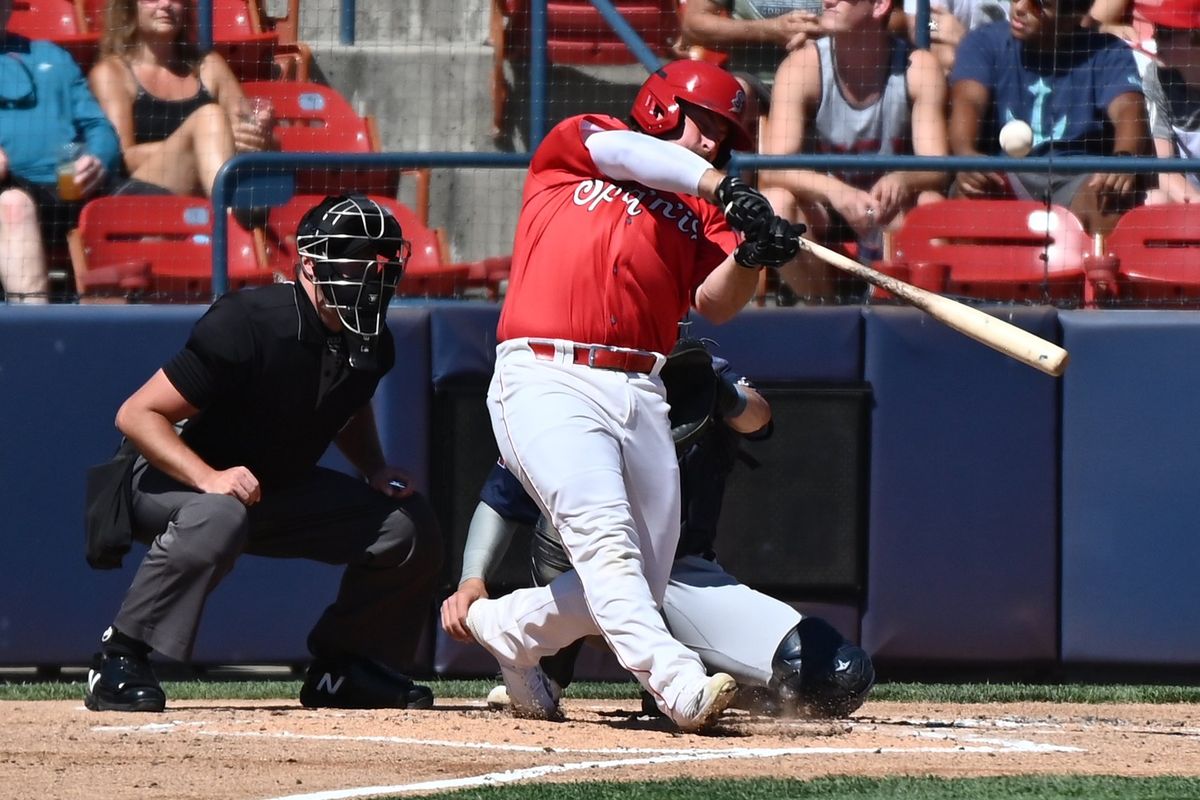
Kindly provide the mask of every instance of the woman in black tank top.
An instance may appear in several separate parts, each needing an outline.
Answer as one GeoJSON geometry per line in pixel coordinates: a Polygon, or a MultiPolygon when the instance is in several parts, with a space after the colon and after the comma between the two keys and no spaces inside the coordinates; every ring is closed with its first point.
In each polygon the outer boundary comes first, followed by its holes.
{"type": "Polygon", "coordinates": [[[272,148],[271,121],[268,115],[256,116],[239,114],[247,99],[226,61],[214,51],[201,57],[188,34],[191,18],[190,0],[109,0],[105,13],[105,30],[100,61],[88,75],[91,88],[120,137],[126,172],[130,180],[120,191],[127,193],[164,193],[209,196],[217,170],[235,153],[272,148]]]}

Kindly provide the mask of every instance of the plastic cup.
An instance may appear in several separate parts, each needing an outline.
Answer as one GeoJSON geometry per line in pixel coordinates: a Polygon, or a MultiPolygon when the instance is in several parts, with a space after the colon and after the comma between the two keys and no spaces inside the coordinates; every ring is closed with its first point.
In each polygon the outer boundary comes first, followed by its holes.
{"type": "Polygon", "coordinates": [[[239,117],[242,121],[258,127],[265,128],[273,114],[273,106],[270,99],[262,97],[244,97],[239,106],[239,117]]]}
{"type": "Polygon", "coordinates": [[[71,143],[63,147],[57,167],[57,189],[60,199],[67,201],[78,201],[82,199],[82,192],[76,181],[76,162],[83,152],[81,145],[77,143],[71,143]]]}

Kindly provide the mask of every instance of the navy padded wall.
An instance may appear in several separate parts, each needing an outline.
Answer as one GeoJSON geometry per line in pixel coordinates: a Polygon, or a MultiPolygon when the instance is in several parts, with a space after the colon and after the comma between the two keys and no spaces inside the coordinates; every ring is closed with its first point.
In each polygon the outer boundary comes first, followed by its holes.
{"type": "MultiPolygon", "coordinates": [[[[874,389],[868,555],[868,605],[863,620],[863,646],[881,659],[985,663],[1050,662],[1057,656],[1057,381],[949,329],[913,308],[865,308],[865,376],[874,389]]],[[[1050,308],[1004,308],[1003,318],[1050,340],[1057,339],[1056,313],[1050,308]]]]}
{"type": "Polygon", "coordinates": [[[862,319],[858,307],[777,308],[747,309],[723,325],[715,325],[693,313],[687,336],[712,339],[716,343],[712,350],[715,355],[728,359],[734,371],[760,382],[781,382],[854,383],[862,380],[862,319]]]}
{"type": "Polygon", "coordinates": [[[0,417],[7,421],[0,436],[4,455],[0,499],[5,511],[2,535],[6,556],[0,560],[0,664],[81,664],[89,661],[102,631],[111,622],[144,548],[135,548],[120,571],[92,571],[83,555],[83,497],[85,468],[110,458],[120,439],[113,422],[118,406],[182,345],[190,328],[205,308],[198,306],[84,306],[0,307],[0,417]]]}
{"type": "Polygon", "coordinates": [[[448,381],[465,378],[478,378],[486,382],[492,373],[495,360],[496,332],[500,309],[498,305],[490,303],[465,303],[452,306],[436,306],[431,319],[431,373],[435,388],[448,381]]]}
{"type": "Polygon", "coordinates": [[[1196,504],[1197,456],[1200,451],[1200,427],[1195,422],[1200,375],[1195,366],[1200,346],[1200,317],[1189,311],[1064,312],[1060,317],[1071,362],[1063,381],[1062,548],[1062,657],[1065,664],[1200,664],[1200,628],[1195,619],[1200,603],[1200,583],[1195,576],[1200,557],[1196,504]]]}

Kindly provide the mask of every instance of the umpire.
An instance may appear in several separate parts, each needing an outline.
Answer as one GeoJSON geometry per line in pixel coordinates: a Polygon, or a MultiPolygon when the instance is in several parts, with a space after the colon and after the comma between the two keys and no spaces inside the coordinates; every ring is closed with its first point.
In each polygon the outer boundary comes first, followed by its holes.
{"type": "Polygon", "coordinates": [[[115,424],[141,455],[133,469],[133,535],[150,545],[89,673],[85,704],[91,710],[163,711],[166,698],[147,660],[152,650],[175,660],[189,660],[205,601],[242,553],[285,558],[300,557],[347,566],[337,596],[310,632],[307,644],[314,657],[299,696],[304,706],[429,708],[433,693],[393,669],[410,662],[440,564],[440,534],[428,501],[412,489],[407,474],[385,463],[370,402],[381,377],[394,365],[394,345],[384,318],[410,249],[394,216],[364,196],[327,197],[301,220],[296,237],[299,258],[294,282],[226,294],[196,323],[184,348],[121,405],[115,424]],[[315,465],[333,441],[364,479],[315,465]]]}

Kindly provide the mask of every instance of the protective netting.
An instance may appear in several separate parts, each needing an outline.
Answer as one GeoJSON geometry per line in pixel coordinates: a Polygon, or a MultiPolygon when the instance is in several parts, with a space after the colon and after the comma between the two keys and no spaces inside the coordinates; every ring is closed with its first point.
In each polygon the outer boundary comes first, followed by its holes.
{"type": "MultiPolygon", "coordinates": [[[[8,36],[0,63],[0,144],[6,156],[5,191],[0,196],[0,279],[7,301],[208,301],[212,296],[214,222],[229,212],[225,263],[231,288],[292,277],[295,221],[325,194],[359,191],[386,200],[415,246],[400,296],[502,299],[524,171],[488,163],[495,153],[525,153],[560,120],[583,111],[625,117],[650,59],[707,59],[736,73],[746,89],[745,124],[763,155],[1016,156],[1035,160],[992,167],[900,169],[868,162],[758,169],[753,173],[779,213],[809,224],[812,239],[926,289],[980,300],[1082,306],[1192,305],[1199,301],[1200,183],[1185,167],[1145,164],[1152,156],[1188,158],[1200,140],[1200,0],[931,0],[838,0],[551,0],[544,5],[544,41],[533,38],[538,0],[459,0],[437,4],[379,0],[14,0],[8,30],[35,41],[8,36]],[[464,165],[401,169],[381,163],[329,164],[324,154],[476,154],[464,165]],[[211,203],[219,169],[234,155],[261,151],[299,155],[230,181],[225,209],[211,203]],[[1070,164],[1077,155],[1107,159],[1084,170],[1070,164]],[[613,30],[605,10],[618,12],[628,30],[613,30]]],[[[768,304],[889,303],[889,296],[814,259],[764,277],[758,302],[768,304]]]]}

